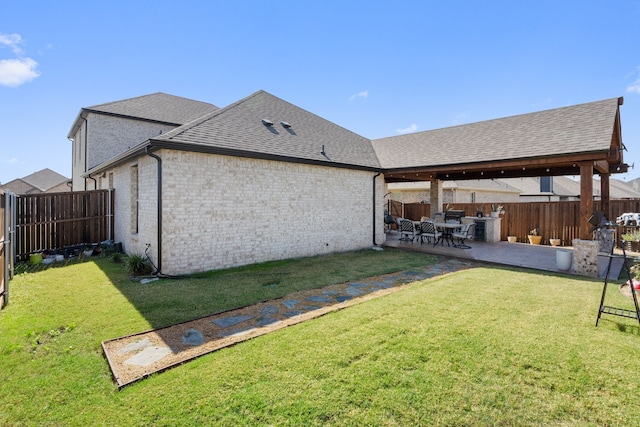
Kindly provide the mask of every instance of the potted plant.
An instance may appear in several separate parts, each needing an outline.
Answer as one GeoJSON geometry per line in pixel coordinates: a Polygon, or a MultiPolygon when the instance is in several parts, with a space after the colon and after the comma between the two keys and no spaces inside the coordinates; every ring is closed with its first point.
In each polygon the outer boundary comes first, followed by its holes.
{"type": "Polygon", "coordinates": [[[482,217],[484,216],[483,210],[484,212],[484,206],[482,205],[477,205],[476,208],[476,216],[481,218],[482,217]]]}
{"type": "Polygon", "coordinates": [[[496,204],[492,204],[491,207],[491,217],[496,218],[500,217],[498,216],[505,213],[502,205],[496,204]]]}
{"type": "Polygon", "coordinates": [[[517,236],[512,234],[510,229],[511,227],[511,225],[509,221],[508,220],[506,224],[507,228],[507,241],[510,243],[515,243],[518,241],[518,237],[517,236]]]}
{"type": "Polygon", "coordinates": [[[633,252],[638,252],[640,249],[640,231],[633,231],[635,232],[625,233],[620,236],[623,241],[625,245],[625,250],[633,252]]]}
{"type": "Polygon", "coordinates": [[[530,243],[531,244],[539,245],[541,242],[542,236],[540,235],[540,231],[538,228],[534,228],[529,232],[528,236],[527,236],[530,243]]]}

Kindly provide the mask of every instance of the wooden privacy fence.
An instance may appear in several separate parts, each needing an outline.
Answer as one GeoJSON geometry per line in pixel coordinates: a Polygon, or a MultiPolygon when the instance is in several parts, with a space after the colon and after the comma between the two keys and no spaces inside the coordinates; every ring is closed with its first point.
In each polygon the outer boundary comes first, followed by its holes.
{"type": "Polygon", "coordinates": [[[0,190],[0,309],[8,303],[9,297],[9,282],[13,275],[13,267],[15,259],[15,216],[16,196],[12,193],[0,190]]]}
{"type": "Polygon", "coordinates": [[[113,239],[113,232],[114,220],[113,213],[114,189],[76,192],[36,194],[19,196],[17,202],[17,247],[16,251],[18,259],[25,260],[32,253],[84,244],[91,244],[113,239]]]}
{"type": "MultiPolygon", "coordinates": [[[[533,202],[501,203],[505,212],[501,217],[501,240],[507,240],[507,236],[516,236],[520,242],[527,242],[527,236],[532,229],[538,228],[543,238],[542,242],[548,244],[549,239],[554,238],[561,239],[561,245],[570,246],[573,239],[579,238],[581,227],[591,228],[590,224],[580,218],[580,201],[562,201],[560,202],[533,202]]],[[[424,216],[431,216],[429,204],[421,203],[403,204],[399,202],[390,201],[386,207],[395,218],[403,216],[408,219],[417,220],[424,216]]],[[[615,222],[616,217],[627,212],[640,212],[640,200],[610,200],[611,216],[610,221],[615,222]]],[[[467,216],[476,216],[477,207],[482,205],[475,203],[452,203],[447,206],[455,210],[464,210],[467,216]]],[[[484,204],[484,210],[485,216],[489,212],[491,204],[484,204]]],[[[600,210],[600,201],[594,201],[594,210],[600,210]]]]}

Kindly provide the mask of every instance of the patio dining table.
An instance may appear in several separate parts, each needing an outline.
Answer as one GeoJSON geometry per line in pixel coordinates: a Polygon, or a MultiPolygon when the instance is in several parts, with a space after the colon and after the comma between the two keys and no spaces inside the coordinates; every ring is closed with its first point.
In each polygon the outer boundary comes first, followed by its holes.
{"type": "Polygon", "coordinates": [[[442,235],[439,239],[440,244],[443,245],[444,241],[447,241],[448,247],[453,242],[452,235],[453,232],[460,229],[465,224],[458,223],[440,222],[436,222],[435,225],[438,230],[442,231],[442,235]]]}

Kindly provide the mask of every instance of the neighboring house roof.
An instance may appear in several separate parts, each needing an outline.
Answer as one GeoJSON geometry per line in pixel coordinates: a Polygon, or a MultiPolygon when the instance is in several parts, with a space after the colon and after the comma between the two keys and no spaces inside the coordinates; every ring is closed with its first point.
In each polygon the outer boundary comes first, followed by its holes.
{"type": "Polygon", "coordinates": [[[16,194],[30,194],[46,192],[58,186],[67,182],[68,178],[47,168],[21,178],[16,179],[0,186],[1,189],[5,189],[16,194]]]}
{"type": "Polygon", "coordinates": [[[0,186],[0,189],[9,191],[15,194],[26,194],[41,193],[42,191],[33,186],[18,178],[0,186]]]}
{"type": "MultiPolygon", "coordinates": [[[[609,179],[609,193],[610,199],[640,199],[640,193],[629,186],[625,183],[619,180],[613,179],[609,179]]],[[[601,196],[601,190],[600,181],[594,178],[593,189],[594,196],[601,196]]],[[[579,187],[579,178],[577,178],[577,184],[579,187]]]]}
{"type": "Polygon", "coordinates": [[[579,153],[608,152],[611,146],[620,98],[613,98],[605,100],[480,122],[440,129],[378,139],[372,141],[383,168],[387,169],[464,164],[498,161],[509,159],[522,159],[579,153]]]}
{"type": "Polygon", "coordinates": [[[636,191],[640,191],[640,178],[637,178],[627,182],[627,185],[634,189],[636,191]]]}
{"type": "MultiPolygon", "coordinates": [[[[519,188],[522,196],[547,195],[555,195],[563,197],[580,197],[580,181],[578,176],[575,180],[565,176],[557,176],[553,178],[553,193],[540,192],[540,178],[529,177],[519,178],[512,178],[500,180],[507,182],[514,187],[519,188]]],[[[609,179],[609,185],[610,199],[640,199],[640,192],[636,191],[629,185],[617,179],[609,179]]],[[[599,179],[593,178],[593,196],[599,197],[601,192],[599,179]]]]}
{"type": "Polygon", "coordinates": [[[519,178],[508,178],[500,179],[499,181],[507,184],[519,190],[521,196],[534,196],[545,195],[543,196],[559,195],[558,191],[564,195],[576,196],[574,192],[567,193],[564,186],[558,182],[558,177],[553,177],[553,192],[540,192],[540,177],[521,177],[519,178]]]}
{"type": "MultiPolygon", "coordinates": [[[[442,185],[443,189],[457,189],[517,193],[521,196],[541,196],[580,197],[580,184],[579,179],[574,179],[564,176],[554,176],[552,192],[540,192],[540,177],[510,178],[487,180],[444,181],[442,185]]],[[[636,191],[628,183],[615,179],[610,179],[610,199],[640,199],[640,192],[636,191]]],[[[387,188],[391,191],[416,191],[430,189],[430,181],[415,181],[409,182],[388,183],[387,188]]],[[[593,193],[595,197],[600,197],[600,180],[593,178],[593,193]]]]}
{"type": "Polygon", "coordinates": [[[112,164],[140,154],[146,146],[254,158],[258,158],[370,170],[378,170],[380,165],[369,139],[356,134],[314,114],[261,90],[239,101],[165,133],[133,148],[126,153],[96,167],[92,173],[108,167],[112,164]],[[262,119],[269,121],[273,125],[266,125],[262,119]]]}
{"type": "MultiPolygon", "coordinates": [[[[442,189],[451,189],[483,191],[509,193],[519,193],[522,191],[506,182],[507,181],[497,180],[476,180],[454,181],[442,181],[442,189]]],[[[431,184],[430,181],[415,181],[411,182],[406,182],[388,183],[387,186],[389,190],[401,191],[422,190],[430,189],[431,184]]]]}
{"type": "Polygon", "coordinates": [[[140,120],[171,124],[177,126],[182,125],[218,109],[215,105],[159,92],[157,93],[82,108],[68,135],[69,138],[73,137],[77,129],[81,125],[83,113],[92,112],[90,113],[104,114],[140,120]]]}

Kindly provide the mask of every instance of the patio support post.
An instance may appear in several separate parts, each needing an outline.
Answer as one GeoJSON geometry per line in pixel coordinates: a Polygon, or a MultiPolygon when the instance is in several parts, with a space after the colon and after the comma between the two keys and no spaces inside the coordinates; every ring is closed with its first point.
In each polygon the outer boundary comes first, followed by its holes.
{"type": "Polygon", "coordinates": [[[442,181],[436,178],[432,178],[430,182],[430,216],[433,218],[436,212],[442,212],[443,194],[442,185],[442,181]]]}
{"type": "Polygon", "coordinates": [[[610,174],[601,173],[600,180],[600,192],[601,196],[600,200],[601,206],[601,210],[604,214],[607,219],[611,221],[610,202],[610,174]]]}
{"type": "Polygon", "coordinates": [[[587,240],[593,239],[589,232],[589,223],[588,221],[593,212],[593,174],[594,168],[592,163],[580,164],[580,219],[579,223],[580,229],[580,239],[587,240]]]}

